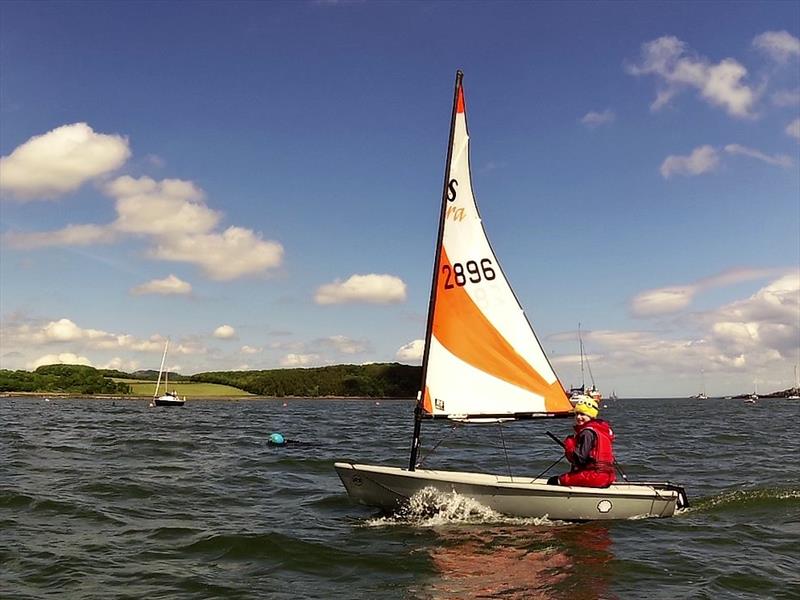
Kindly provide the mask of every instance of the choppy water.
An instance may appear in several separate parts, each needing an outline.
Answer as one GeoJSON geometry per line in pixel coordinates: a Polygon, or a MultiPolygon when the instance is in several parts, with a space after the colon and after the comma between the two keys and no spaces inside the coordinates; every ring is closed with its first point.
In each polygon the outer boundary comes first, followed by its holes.
{"type": "MultiPolygon", "coordinates": [[[[437,517],[386,518],[350,503],[331,465],[337,459],[405,466],[412,422],[410,401],[225,401],[190,401],[185,408],[149,409],[140,401],[10,399],[0,399],[0,598],[337,598],[354,599],[433,598],[800,598],[800,404],[767,399],[752,407],[739,400],[620,400],[604,411],[618,435],[617,453],[630,479],[667,479],[685,484],[693,506],[672,519],[577,524],[501,518],[469,502],[449,500],[437,517]],[[273,430],[304,444],[275,449],[265,443],[273,430]]],[[[506,472],[509,463],[516,474],[536,476],[558,457],[559,449],[543,434],[546,429],[565,436],[569,420],[517,424],[503,427],[461,427],[451,433],[425,466],[506,472]]],[[[447,424],[424,424],[424,443],[428,449],[451,430],[447,424]]]]}

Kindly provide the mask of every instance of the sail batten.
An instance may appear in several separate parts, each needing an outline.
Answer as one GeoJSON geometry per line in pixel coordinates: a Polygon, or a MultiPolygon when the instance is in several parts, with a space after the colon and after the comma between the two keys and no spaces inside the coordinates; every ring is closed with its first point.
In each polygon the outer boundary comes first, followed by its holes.
{"type": "Polygon", "coordinates": [[[419,405],[422,417],[489,420],[557,416],[570,413],[572,407],[501,267],[486,235],[473,192],[469,161],[469,142],[464,95],[459,72],[457,76],[454,110],[440,221],[423,367],[422,396],[419,405]]]}

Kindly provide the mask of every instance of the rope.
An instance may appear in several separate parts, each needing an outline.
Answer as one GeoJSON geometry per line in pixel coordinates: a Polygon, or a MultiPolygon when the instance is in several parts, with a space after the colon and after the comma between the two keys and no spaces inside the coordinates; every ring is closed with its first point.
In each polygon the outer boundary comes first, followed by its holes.
{"type": "Polygon", "coordinates": [[[532,483],[537,479],[539,479],[557,464],[564,458],[564,456],[560,456],[559,458],[548,467],[541,473],[534,478],[531,482],[532,483]]]}
{"type": "Polygon", "coordinates": [[[498,426],[500,431],[500,435],[502,443],[506,461],[509,478],[510,478],[513,483],[513,477],[511,473],[510,463],[505,443],[503,434],[502,423],[498,421],[498,426]]]}
{"type": "Polygon", "coordinates": [[[430,449],[419,461],[415,466],[419,467],[423,464],[426,459],[446,440],[454,430],[462,425],[459,423],[455,423],[449,431],[430,449]]]}

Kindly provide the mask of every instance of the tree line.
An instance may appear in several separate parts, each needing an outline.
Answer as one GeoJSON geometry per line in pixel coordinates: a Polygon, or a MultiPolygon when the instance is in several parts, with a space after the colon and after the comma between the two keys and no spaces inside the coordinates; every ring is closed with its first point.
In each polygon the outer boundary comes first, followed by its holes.
{"type": "Polygon", "coordinates": [[[131,390],[130,386],[124,383],[116,382],[105,376],[103,372],[92,367],[80,365],[67,365],[59,364],[42,366],[31,372],[22,370],[13,371],[4,369],[0,370],[0,392],[36,392],[82,394],[129,394],[131,390]]]}
{"type": "MultiPolygon", "coordinates": [[[[169,375],[170,381],[181,381],[222,384],[238,388],[256,395],[275,397],[291,396],[308,397],[330,396],[411,398],[416,397],[421,375],[420,367],[391,363],[378,363],[365,365],[338,365],[322,367],[249,371],[226,371],[201,373],[191,376],[169,375]]],[[[131,374],[116,370],[101,369],[80,365],[46,365],[31,371],[0,370],[0,392],[66,393],[81,394],[131,394],[131,386],[122,382],[115,382],[110,378],[133,379],[155,382],[158,371],[138,371],[131,374]]]]}

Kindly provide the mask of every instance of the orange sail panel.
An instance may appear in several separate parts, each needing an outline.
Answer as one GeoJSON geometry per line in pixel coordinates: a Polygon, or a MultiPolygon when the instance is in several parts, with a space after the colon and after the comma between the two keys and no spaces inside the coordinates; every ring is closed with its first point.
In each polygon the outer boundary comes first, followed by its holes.
{"type": "Polygon", "coordinates": [[[563,403],[558,401],[558,396],[565,397],[558,380],[549,385],[543,377],[529,365],[486,317],[466,292],[465,288],[450,284],[447,289],[447,277],[442,276],[444,265],[452,272],[452,266],[443,247],[437,284],[436,303],[433,324],[433,335],[451,353],[472,366],[488,374],[541,396],[555,401],[549,410],[560,410],[564,408],[563,403]]]}

